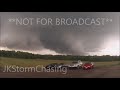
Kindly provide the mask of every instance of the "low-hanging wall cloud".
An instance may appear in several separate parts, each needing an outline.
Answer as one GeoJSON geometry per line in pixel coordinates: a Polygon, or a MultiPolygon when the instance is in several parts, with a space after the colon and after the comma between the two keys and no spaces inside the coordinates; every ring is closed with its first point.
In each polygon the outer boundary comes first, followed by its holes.
{"type": "MultiPolygon", "coordinates": [[[[1,39],[0,45],[1,49],[18,50],[41,54],[54,54],[52,55],[61,54],[80,55],[102,55],[106,54],[113,55],[119,55],[119,24],[120,18],[119,20],[120,13],[114,12],[87,12],[0,12],[1,22],[1,31],[0,35],[1,39]],[[94,18],[92,19],[101,18],[107,18],[111,20],[111,22],[104,23],[104,25],[77,25],[77,23],[74,25],[55,25],[53,21],[53,25],[41,25],[33,23],[32,25],[17,25],[13,22],[8,21],[11,18],[51,18],[54,20],[57,18],[65,18],[63,19],[72,18],[70,19],[77,18],[75,19],[81,18],[85,19],[86,18],[94,18]]],[[[70,24],[70,20],[67,22],[70,24]]]]}

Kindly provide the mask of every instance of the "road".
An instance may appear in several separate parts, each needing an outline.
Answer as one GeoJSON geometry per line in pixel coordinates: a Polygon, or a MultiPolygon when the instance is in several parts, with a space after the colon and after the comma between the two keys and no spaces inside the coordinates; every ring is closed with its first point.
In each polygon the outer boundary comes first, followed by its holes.
{"type": "Polygon", "coordinates": [[[89,70],[81,70],[83,69],[77,70],[68,70],[67,74],[64,74],[60,72],[59,73],[57,72],[38,72],[40,73],[36,72],[32,72],[34,73],[28,72],[30,73],[26,72],[28,73],[8,73],[0,72],[0,78],[120,78],[120,65],[115,65],[117,66],[105,67],[100,68],[96,68],[89,70]]]}

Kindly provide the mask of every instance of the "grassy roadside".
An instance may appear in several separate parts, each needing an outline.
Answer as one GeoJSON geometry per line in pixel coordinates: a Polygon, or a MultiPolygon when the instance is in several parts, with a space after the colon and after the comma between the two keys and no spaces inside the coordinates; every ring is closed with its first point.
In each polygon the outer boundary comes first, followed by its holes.
{"type": "Polygon", "coordinates": [[[21,59],[13,58],[9,58],[1,57],[0,64],[1,67],[5,65],[15,65],[24,67],[27,66],[29,67],[32,66],[42,65],[45,66],[51,63],[71,63],[72,61],[58,60],[49,60],[35,59],[21,59]]]}
{"type": "MultiPolygon", "coordinates": [[[[25,67],[27,66],[28,67],[33,67],[38,65],[42,65],[45,66],[51,63],[70,63],[73,61],[69,60],[71,61],[66,60],[68,61],[64,60],[49,60],[35,59],[23,59],[13,58],[9,58],[1,57],[0,60],[0,67],[2,67],[6,65],[13,65],[25,67]]],[[[103,62],[94,62],[96,68],[97,67],[106,67],[116,65],[120,65],[120,61],[106,61],[108,62],[105,61],[103,62]]]]}

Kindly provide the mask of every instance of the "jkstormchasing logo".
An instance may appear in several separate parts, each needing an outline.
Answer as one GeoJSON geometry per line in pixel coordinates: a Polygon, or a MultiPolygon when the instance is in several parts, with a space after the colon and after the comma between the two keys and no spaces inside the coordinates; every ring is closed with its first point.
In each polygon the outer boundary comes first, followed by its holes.
{"type": "Polygon", "coordinates": [[[34,67],[22,67],[15,65],[5,65],[3,68],[2,72],[12,72],[10,73],[19,72],[59,72],[63,74],[67,74],[67,68],[65,67],[57,67],[51,68],[47,68],[42,65],[38,65],[34,67]]]}

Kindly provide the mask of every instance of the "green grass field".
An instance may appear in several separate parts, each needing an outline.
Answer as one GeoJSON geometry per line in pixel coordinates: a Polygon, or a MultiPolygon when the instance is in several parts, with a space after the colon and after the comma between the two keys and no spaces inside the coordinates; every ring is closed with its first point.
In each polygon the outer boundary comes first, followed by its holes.
{"type": "Polygon", "coordinates": [[[49,60],[35,59],[23,59],[13,58],[9,58],[1,57],[0,60],[0,65],[1,67],[5,65],[11,65],[24,66],[22,67],[29,66],[34,66],[41,65],[45,66],[51,63],[71,63],[72,61],[58,60],[49,60]]]}
{"type": "MultiPolygon", "coordinates": [[[[69,60],[48,60],[34,59],[24,59],[10,58],[1,57],[0,60],[0,67],[3,67],[5,65],[13,65],[25,67],[27,66],[28,67],[34,66],[41,65],[45,66],[51,63],[70,63],[73,61],[69,60]]],[[[98,67],[103,67],[116,65],[120,65],[120,61],[110,61],[106,62],[94,62],[95,66],[98,67]]]]}

